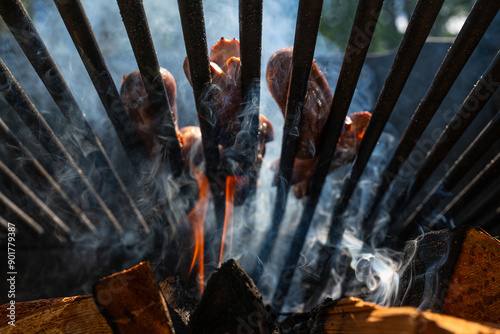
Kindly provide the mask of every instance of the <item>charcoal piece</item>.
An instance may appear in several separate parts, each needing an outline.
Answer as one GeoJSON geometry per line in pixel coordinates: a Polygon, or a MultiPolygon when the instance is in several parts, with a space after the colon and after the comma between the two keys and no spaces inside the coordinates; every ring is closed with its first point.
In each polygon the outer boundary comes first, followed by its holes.
{"type": "Polygon", "coordinates": [[[195,297],[191,294],[187,286],[187,284],[178,277],[168,277],[160,283],[160,287],[167,303],[167,306],[175,329],[177,334],[190,333],[188,326],[191,312],[192,312],[196,305],[195,297]]]}
{"type": "Polygon", "coordinates": [[[199,304],[191,316],[190,326],[193,333],[205,334],[212,333],[274,333],[276,325],[274,317],[266,309],[263,303],[262,298],[251,278],[247,275],[238,263],[231,259],[221,265],[220,269],[216,270],[209,279],[199,304]]]}

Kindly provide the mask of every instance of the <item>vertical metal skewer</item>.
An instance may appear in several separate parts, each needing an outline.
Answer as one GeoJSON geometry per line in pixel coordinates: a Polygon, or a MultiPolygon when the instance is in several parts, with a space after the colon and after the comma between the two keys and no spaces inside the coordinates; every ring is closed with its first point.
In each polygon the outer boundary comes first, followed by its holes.
{"type": "MultiPolygon", "coordinates": [[[[258,256],[264,265],[268,262],[269,257],[276,240],[286,207],[294,163],[298,148],[300,133],[300,123],[308,86],[319,27],[323,0],[307,1],[303,0],[299,3],[293,51],[291,77],[289,86],[283,133],[283,137],[277,184],[277,191],[270,229],[266,236],[258,256]]],[[[258,279],[260,269],[257,265],[252,275],[253,279],[258,279]]]]}
{"type": "Polygon", "coordinates": [[[327,175],[335,153],[337,143],[353,96],[375,28],[384,0],[361,0],[358,4],[357,10],[339,77],[328,118],[320,142],[318,162],[315,169],[308,198],[298,226],[291,243],[291,247],[285,259],[284,268],[278,281],[277,291],[273,298],[273,305],[279,313],[292,281],[286,277],[292,277],[303,246],[327,175]],[[365,38],[359,43],[360,31],[365,38]]]}
{"type": "MultiPolygon", "coordinates": [[[[257,158],[259,127],[260,89],[262,34],[262,30],[263,0],[239,0],[240,43],[241,65],[241,83],[242,105],[244,122],[249,124],[250,139],[253,141],[249,144],[255,153],[257,158]]],[[[250,191],[251,197],[255,190],[257,178],[257,161],[253,161],[249,171],[250,181],[250,191]]]]}
{"type": "MultiPolygon", "coordinates": [[[[188,1],[178,0],[178,4],[185,45],[189,66],[198,119],[202,136],[202,142],[205,159],[205,172],[209,180],[214,204],[217,230],[222,231],[224,223],[225,207],[225,191],[226,175],[219,172],[220,155],[216,128],[217,124],[216,110],[213,110],[213,89],[211,86],[211,76],[205,28],[203,5],[201,0],[192,0],[188,1]]],[[[206,243],[206,248],[211,248],[210,243],[208,239],[206,243]]],[[[219,253],[218,249],[215,254],[219,253]]]]}
{"type": "Polygon", "coordinates": [[[411,17],[407,28],[381,92],[373,109],[371,118],[350,174],[345,183],[340,198],[336,204],[333,215],[332,223],[339,220],[341,216],[347,208],[348,204],[382,132],[400,96],[414,66],[442,6],[444,0],[419,0],[411,17]]]}

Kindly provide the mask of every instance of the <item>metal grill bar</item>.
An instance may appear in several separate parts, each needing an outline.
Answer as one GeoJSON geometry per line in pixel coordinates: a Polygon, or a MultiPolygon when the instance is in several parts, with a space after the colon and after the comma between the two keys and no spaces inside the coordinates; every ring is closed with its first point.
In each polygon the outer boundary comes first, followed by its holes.
{"type": "Polygon", "coordinates": [[[328,118],[325,125],[325,130],[320,142],[319,157],[312,180],[308,198],[292,241],[290,250],[285,261],[284,269],[278,282],[277,293],[274,297],[273,305],[276,310],[280,311],[291,282],[285,278],[293,273],[308,232],[321,192],[324,183],[334,156],[337,143],[358,81],[383,3],[383,0],[360,0],[357,10],[337,84],[328,118]],[[360,34],[366,38],[360,40],[360,34]]]}
{"type": "Polygon", "coordinates": [[[500,175],[500,153],[498,153],[485,167],[460,193],[437,215],[429,225],[431,228],[437,224],[443,217],[449,217],[466,203],[482,192],[480,191],[485,188],[493,180],[500,175]]]}
{"type": "Polygon", "coordinates": [[[333,217],[333,221],[338,220],[345,211],[356,187],[383,130],[397,102],[415,64],[444,1],[419,0],[412,15],[384,85],[373,110],[371,119],[365,133],[350,175],[344,185],[341,196],[334,209],[333,217]]]}
{"type": "Polygon", "coordinates": [[[371,207],[363,224],[363,230],[367,239],[370,235],[378,212],[380,202],[392,182],[396,177],[401,167],[408,157],[430,121],[473,52],[493,19],[500,8],[500,2],[493,0],[477,0],[472,9],[464,25],[449,51],[435,76],[432,84],[416,110],[397,148],[384,172],[371,207]]]}
{"type": "Polygon", "coordinates": [[[55,0],[56,5],[79,54],[100,98],[102,103],[123,147],[125,148],[129,160],[133,161],[132,154],[141,154],[145,150],[140,150],[138,141],[136,136],[127,131],[127,126],[130,120],[121,102],[119,94],[109,71],[103,58],[102,53],[80,0],[70,2],[63,0],[55,0]]]}
{"type": "MultiPolygon", "coordinates": [[[[257,152],[259,125],[260,91],[261,59],[263,0],[239,0],[240,43],[241,71],[241,85],[243,117],[249,120],[249,127],[250,137],[252,142],[248,144],[252,147],[254,152],[257,152]]],[[[250,194],[254,194],[257,177],[257,161],[253,161],[249,172],[250,180],[250,194]]]]}
{"type": "Polygon", "coordinates": [[[12,171],[0,160],[0,172],[4,174],[7,178],[14,182],[19,189],[29,198],[33,201],[42,212],[48,217],[60,228],[66,233],[70,233],[70,227],[64,223],[59,216],[42,201],[35,193],[24,184],[22,180],[18,178],[16,174],[12,171]]]}
{"type": "Polygon", "coordinates": [[[393,220],[397,219],[402,212],[408,205],[430,177],[437,167],[444,159],[455,144],[496,91],[500,82],[500,51],[488,68],[475,85],[463,103],[459,111],[449,123],[445,129],[440,135],[436,142],[428,153],[423,164],[418,171],[414,179],[406,187],[401,193],[393,206],[392,212],[393,220]]]}
{"type": "Polygon", "coordinates": [[[6,219],[1,216],[0,217],[0,225],[6,229],[10,228],[9,227],[9,223],[6,219]]]}
{"type": "Polygon", "coordinates": [[[3,203],[29,226],[36,231],[40,235],[44,233],[44,230],[42,226],[37,223],[34,219],[29,216],[20,208],[14,203],[4,194],[0,191],[0,201],[3,203]]]}
{"type": "Polygon", "coordinates": [[[439,203],[458,183],[476,163],[491,147],[500,137],[500,113],[497,113],[495,117],[490,121],[476,138],[455,162],[445,175],[405,221],[402,225],[393,225],[393,230],[401,228],[401,233],[394,232],[390,235],[395,235],[402,240],[411,235],[415,228],[416,224],[420,223],[423,218],[434,210],[439,203]]]}
{"type": "Polygon", "coordinates": [[[465,206],[454,211],[454,217],[455,225],[460,226],[469,223],[472,225],[483,226],[476,221],[476,219],[485,216],[491,209],[495,210],[498,206],[498,200],[500,197],[500,179],[490,180],[491,184],[482,191],[481,195],[472,200],[468,203],[465,203],[465,206]]]}
{"type": "Polygon", "coordinates": [[[146,15],[141,0],[117,0],[120,11],[142,78],[151,106],[153,112],[159,139],[163,147],[163,161],[169,161],[174,176],[178,176],[182,173],[183,167],[183,161],[172,112],[162,78],[146,15]]]}
{"type": "Polygon", "coordinates": [[[64,157],[75,171],[90,192],[98,202],[106,215],[120,234],[123,233],[123,229],[116,218],[107,205],[95,189],[90,181],[80,168],[75,160],[65,147],[59,140],[45,120],[19,85],[1,59],[0,60],[0,82],[5,83],[0,86],[0,92],[22,119],[31,131],[35,137],[39,139],[41,144],[46,148],[49,153],[64,157]]]}
{"type": "Polygon", "coordinates": [[[112,177],[108,179],[122,191],[118,195],[128,202],[137,218],[148,233],[149,230],[141,213],[137,208],[126,187],[116,171],[100,140],[93,132],[65,82],[63,77],[28,15],[20,0],[7,0],[0,3],[0,14],[50,94],[61,112],[71,125],[75,127],[73,134],[77,139],[81,151],[73,150],[74,156],[85,173],[90,169],[86,167],[91,162],[95,164],[99,172],[105,175],[109,172],[112,177]],[[98,147],[95,155],[88,155],[89,161],[85,157],[82,146],[98,147]]]}
{"type": "Polygon", "coordinates": [[[292,59],[292,67],[290,83],[285,116],[285,122],[283,132],[283,138],[277,185],[277,192],[270,230],[266,238],[259,254],[261,261],[265,264],[268,260],[278,234],[279,229],[285,211],[293,168],[298,146],[300,133],[300,123],[307,91],[309,78],[311,71],[314,53],[321,15],[323,0],[310,1],[302,0],[299,3],[292,59]]]}
{"type": "Polygon", "coordinates": [[[225,205],[225,176],[218,171],[220,159],[216,129],[217,123],[216,112],[211,105],[213,100],[212,93],[210,68],[206,38],[205,25],[202,1],[198,0],[186,1],[179,0],[178,3],[187,56],[189,62],[189,66],[199,124],[202,136],[202,141],[206,164],[206,174],[210,182],[218,228],[222,229],[224,223],[225,205]]]}
{"type": "Polygon", "coordinates": [[[6,124],[0,119],[0,136],[6,145],[11,145],[18,148],[34,165],[35,167],[46,180],[52,186],[83,224],[85,224],[92,232],[96,231],[96,228],[86,215],[71,199],[62,188],[36,158],[22,143],[10,130],[6,124]]]}

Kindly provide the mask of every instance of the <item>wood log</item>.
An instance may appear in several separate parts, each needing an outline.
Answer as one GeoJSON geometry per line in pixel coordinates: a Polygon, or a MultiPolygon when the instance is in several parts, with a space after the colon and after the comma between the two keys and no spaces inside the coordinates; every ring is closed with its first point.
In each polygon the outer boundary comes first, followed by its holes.
{"type": "MultiPolygon", "coordinates": [[[[10,334],[63,333],[70,333],[81,334],[85,333],[102,334],[111,334],[112,331],[105,319],[98,310],[94,302],[92,295],[76,296],[77,297],[58,298],[26,302],[16,303],[16,317],[15,326],[11,326],[5,321],[0,322],[0,333],[10,334]]],[[[6,319],[8,304],[4,304],[0,308],[1,319],[6,319]]]]}
{"type": "Polygon", "coordinates": [[[311,334],[353,333],[386,334],[395,333],[446,334],[453,333],[462,334],[486,333],[495,334],[500,334],[500,329],[483,324],[469,321],[446,315],[437,314],[427,311],[421,311],[412,307],[383,307],[354,298],[350,298],[337,301],[327,300],[311,313],[314,323],[311,334]]]}
{"type": "Polygon", "coordinates": [[[163,334],[175,333],[173,327],[166,303],[155,277],[149,262],[143,262],[132,268],[112,275],[102,279],[95,284],[93,288],[93,293],[96,304],[100,306],[100,310],[106,320],[115,333],[146,333],[150,334],[157,333],[165,333],[163,334]]]}
{"type": "Polygon", "coordinates": [[[411,255],[415,254],[400,280],[400,288],[396,304],[400,306],[413,306],[463,318],[469,320],[496,323],[500,323],[500,242],[486,233],[470,227],[465,226],[453,229],[427,233],[418,240],[416,252],[413,245],[407,246],[407,254],[411,255]]]}
{"type": "Polygon", "coordinates": [[[220,269],[216,270],[209,279],[199,304],[191,316],[190,326],[193,333],[202,334],[215,333],[213,334],[228,333],[273,333],[276,327],[274,318],[266,309],[262,301],[262,298],[251,278],[247,275],[237,262],[233,260],[229,260],[221,265],[220,269]]]}

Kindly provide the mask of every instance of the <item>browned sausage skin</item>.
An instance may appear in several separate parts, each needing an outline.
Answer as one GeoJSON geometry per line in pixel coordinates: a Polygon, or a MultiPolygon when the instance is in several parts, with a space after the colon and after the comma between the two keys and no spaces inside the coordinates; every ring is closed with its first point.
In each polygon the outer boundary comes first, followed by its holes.
{"type": "MultiPolygon", "coordinates": [[[[315,61],[313,61],[300,127],[300,139],[296,158],[294,162],[294,167],[291,182],[295,196],[301,198],[307,194],[308,187],[313,175],[317,159],[317,151],[321,135],[325,129],[326,120],[329,114],[332,100],[332,93],[324,75],[315,61]]],[[[371,114],[363,111],[352,114],[346,117],[329,173],[354,160],[370,118],[371,114]]],[[[288,47],[279,50],[272,55],[268,63],[266,74],[267,85],[271,93],[285,117],[288,88],[291,78],[291,71],[293,47],[288,47]]],[[[279,159],[273,163],[272,167],[278,174],[279,159]]]]}
{"type": "MultiPolygon", "coordinates": [[[[139,71],[135,71],[123,77],[120,93],[120,97],[123,104],[134,127],[132,130],[138,132],[140,138],[144,147],[150,155],[154,154],[158,143],[156,122],[154,118],[154,113],[151,106],[141,75],[139,71]]],[[[177,123],[177,107],[176,103],[177,93],[175,80],[171,73],[164,68],[160,68],[160,70],[171,108],[173,118],[175,123],[177,123]]]]}

